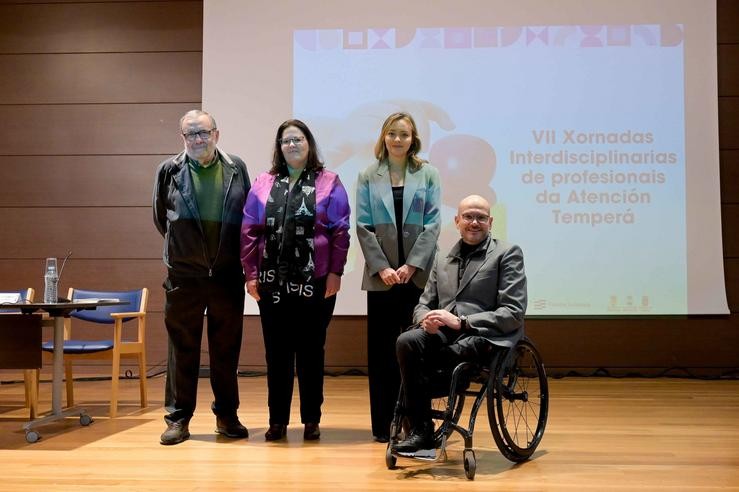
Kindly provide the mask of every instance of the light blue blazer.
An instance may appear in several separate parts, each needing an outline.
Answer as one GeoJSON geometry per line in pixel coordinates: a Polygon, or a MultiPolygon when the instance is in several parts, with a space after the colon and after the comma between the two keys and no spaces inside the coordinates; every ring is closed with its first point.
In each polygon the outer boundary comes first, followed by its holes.
{"type": "Polygon", "coordinates": [[[356,232],[365,260],[362,289],[374,291],[389,289],[377,273],[386,268],[399,268],[398,231],[401,231],[406,263],[417,268],[412,280],[420,289],[424,288],[434,262],[441,222],[440,209],[441,200],[440,179],[437,169],[427,163],[416,170],[407,167],[404,184],[403,209],[403,225],[396,224],[389,168],[387,162],[375,162],[359,174],[357,187],[356,208],[356,232]]]}

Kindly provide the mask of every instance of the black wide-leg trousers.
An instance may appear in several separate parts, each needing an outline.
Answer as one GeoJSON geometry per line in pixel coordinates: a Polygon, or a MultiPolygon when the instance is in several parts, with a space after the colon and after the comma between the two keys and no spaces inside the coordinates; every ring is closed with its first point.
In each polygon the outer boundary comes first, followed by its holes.
{"type": "Polygon", "coordinates": [[[396,355],[396,341],[401,332],[412,324],[413,311],[423,291],[411,283],[408,284],[396,284],[386,291],[367,291],[367,311],[368,329],[367,333],[369,389],[372,433],[374,437],[388,437],[394,410],[400,386],[400,375],[396,355]]]}

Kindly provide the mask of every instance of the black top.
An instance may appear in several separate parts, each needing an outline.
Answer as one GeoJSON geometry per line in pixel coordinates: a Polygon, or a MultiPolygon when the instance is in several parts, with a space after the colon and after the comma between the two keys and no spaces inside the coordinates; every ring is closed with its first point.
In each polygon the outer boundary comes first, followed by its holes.
{"type": "Polygon", "coordinates": [[[392,186],[393,197],[395,217],[398,232],[397,236],[398,258],[398,263],[397,268],[405,264],[405,256],[403,244],[403,236],[402,232],[403,224],[403,200],[404,186],[392,186]]]}

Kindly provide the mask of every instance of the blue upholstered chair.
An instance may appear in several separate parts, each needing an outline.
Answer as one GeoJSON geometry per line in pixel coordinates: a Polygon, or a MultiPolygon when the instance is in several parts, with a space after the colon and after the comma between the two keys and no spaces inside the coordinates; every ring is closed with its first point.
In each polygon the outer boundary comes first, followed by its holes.
{"type": "MultiPolygon", "coordinates": [[[[134,357],[138,358],[141,408],[145,408],[147,403],[145,340],[145,324],[148,293],[148,288],[130,291],[91,291],[70,288],[67,297],[73,301],[79,301],[85,299],[115,299],[128,302],[127,305],[104,306],[93,310],[83,310],[72,312],[71,318],[65,319],[64,354],[67,406],[74,406],[72,365],[75,360],[94,359],[112,359],[110,417],[116,417],[117,411],[120,363],[121,357],[134,357]],[[98,324],[113,325],[112,338],[87,340],[76,339],[72,334],[72,317],[98,324]],[[123,325],[130,321],[135,322],[137,329],[137,339],[128,341],[123,339],[123,325]]],[[[53,352],[53,342],[47,342],[42,345],[42,349],[47,352],[53,352]]]]}
{"type": "MultiPolygon", "coordinates": [[[[38,370],[34,369],[24,369],[25,397],[25,405],[29,407],[31,420],[35,419],[38,415],[38,370]]],[[[27,302],[33,302],[35,294],[34,288],[30,288],[22,290],[1,291],[0,294],[17,294],[19,303],[25,300],[27,302]]],[[[20,313],[20,310],[16,308],[4,307],[0,309],[0,314],[11,313],[20,313]]]]}

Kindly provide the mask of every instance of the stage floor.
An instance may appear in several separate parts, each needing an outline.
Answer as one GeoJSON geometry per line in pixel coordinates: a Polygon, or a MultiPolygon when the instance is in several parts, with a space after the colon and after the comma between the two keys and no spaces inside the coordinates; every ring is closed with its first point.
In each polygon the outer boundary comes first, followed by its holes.
{"type": "MultiPolygon", "coordinates": [[[[165,428],[162,405],[164,380],[160,377],[149,380],[150,404],[145,410],[138,407],[138,381],[122,381],[119,418],[107,419],[109,381],[76,382],[75,400],[96,419],[90,427],[81,427],[74,417],[39,429],[43,439],[29,445],[20,427],[29,415],[23,407],[23,384],[2,384],[0,392],[0,490],[153,490],[199,491],[218,490],[391,490],[418,491],[458,489],[471,490],[739,490],[739,381],[707,381],[680,379],[630,379],[574,378],[550,380],[550,415],[544,439],[531,461],[516,466],[502,457],[492,440],[484,407],[479,413],[475,436],[477,472],[474,482],[466,480],[462,464],[462,440],[456,435],[450,440],[447,463],[432,464],[399,460],[397,470],[387,470],[384,460],[385,445],[373,442],[370,434],[367,378],[359,376],[327,377],[321,442],[303,442],[295,395],[287,442],[266,443],[263,436],[268,424],[265,377],[240,378],[241,409],[238,413],[252,435],[248,440],[232,440],[214,435],[215,420],[209,409],[212,395],[207,379],[200,379],[198,408],[190,426],[192,439],[176,446],[160,446],[158,437],[165,428]]],[[[40,387],[41,411],[50,408],[51,385],[46,381],[40,387]]]]}

